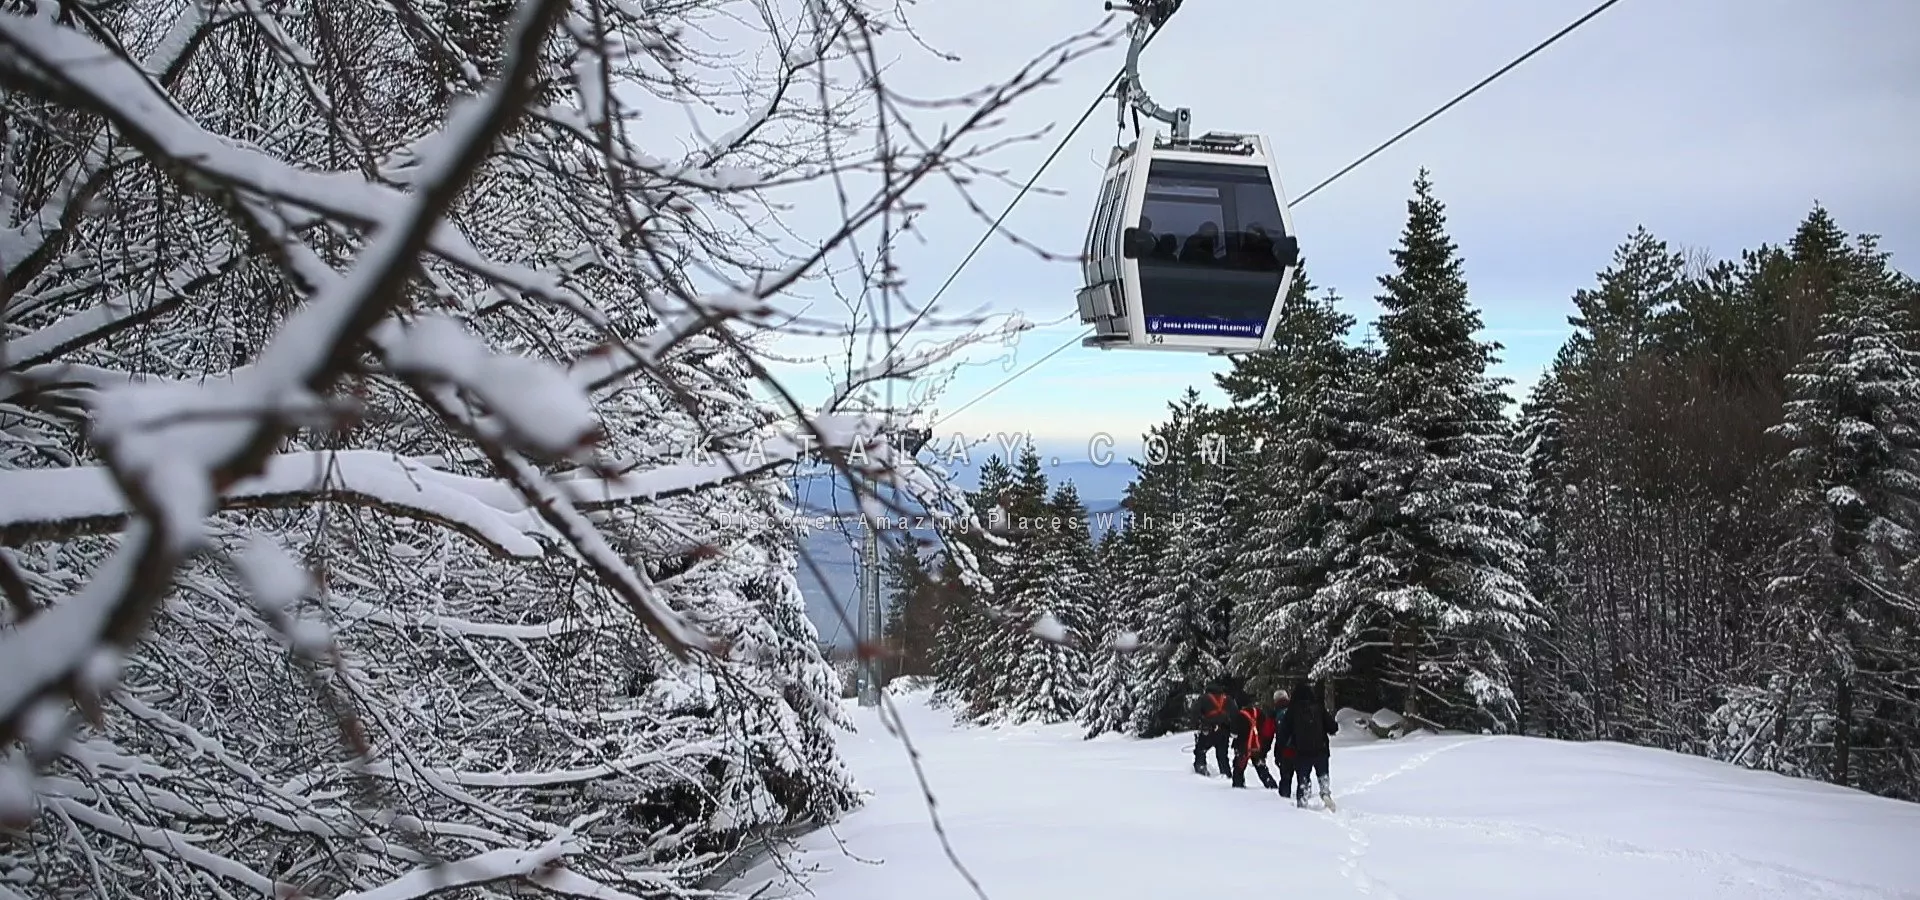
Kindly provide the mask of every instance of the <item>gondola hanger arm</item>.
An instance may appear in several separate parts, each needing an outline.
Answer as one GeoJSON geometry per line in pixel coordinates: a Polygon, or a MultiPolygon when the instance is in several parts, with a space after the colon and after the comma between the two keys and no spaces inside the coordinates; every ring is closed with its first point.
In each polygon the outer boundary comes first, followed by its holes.
{"type": "Polygon", "coordinates": [[[1174,142],[1183,142],[1189,139],[1191,128],[1191,111],[1186,108],[1168,109],[1157,104],[1142,86],[1139,73],[1139,57],[1151,35],[1166,23],[1179,8],[1183,0],[1128,0],[1122,4],[1106,0],[1103,7],[1109,11],[1124,11],[1136,16],[1128,28],[1130,40],[1123,72],[1115,93],[1120,103],[1121,126],[1125,126],[1125,113],[1129,110],[1170,125],[1174,142]]]}

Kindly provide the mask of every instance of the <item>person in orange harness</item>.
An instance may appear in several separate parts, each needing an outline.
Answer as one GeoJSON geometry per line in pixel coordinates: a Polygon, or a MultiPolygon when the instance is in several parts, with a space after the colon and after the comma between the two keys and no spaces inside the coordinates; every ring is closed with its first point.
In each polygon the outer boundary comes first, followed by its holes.
{"type": "Polygon", "coordinates": [[[1228,771],[1228,747],[1232,722],[1239,710],[1224,682],[1217,679],[1208,685],[1206,693],[1196,699],[1193,710],[1196,726],[1194,752],[1194,772],[1202,776],[1209,776],[1205,758],[1210,747],[1213,751],[1219,770],[1225,775],[1228,771]]]}
{"type": "Polygon", "coordinates": [[[1232,787],[1245,788],[1245,769],[1251,763],[1263,785],[1270,790],[1278,786],[1267,766],[1266,759],[1277,728],[1276,720],[1268,711],[1255,704],[1250,703],[1235,713],[1232,731],[1235,740],[1232,779],[1232,787]]]}

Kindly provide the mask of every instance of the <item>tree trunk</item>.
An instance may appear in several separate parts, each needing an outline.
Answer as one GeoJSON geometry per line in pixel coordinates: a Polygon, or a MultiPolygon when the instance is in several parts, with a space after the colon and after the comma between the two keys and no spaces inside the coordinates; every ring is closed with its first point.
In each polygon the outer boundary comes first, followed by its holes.
{"type": "Polygon", "coordinates": [[[1852,676],[1844,675],[1837,681],[1836,698],[1836,719],[1834,737],[1834,754],[1831,781],[1839,786],[1850,786],[1850,776],[1851,722],[1853,702],[1852,676]]]}

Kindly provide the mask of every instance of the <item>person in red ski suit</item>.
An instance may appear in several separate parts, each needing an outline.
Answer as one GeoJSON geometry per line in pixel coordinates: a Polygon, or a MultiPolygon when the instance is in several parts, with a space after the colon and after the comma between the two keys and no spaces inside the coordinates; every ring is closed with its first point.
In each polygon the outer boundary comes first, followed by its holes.
{"type": "Polygon", "coordinates": [[[1232,787],[1245,788],[1245,769],[1251,764],[1263,785],[1270,790],[1278,787],[1267,765],[1266,760],[1277,729],[1277,723],[1270,711],[1256,704],[1249,703],[1235,713],[1232,724],[1234,747],[1232,787]]]}

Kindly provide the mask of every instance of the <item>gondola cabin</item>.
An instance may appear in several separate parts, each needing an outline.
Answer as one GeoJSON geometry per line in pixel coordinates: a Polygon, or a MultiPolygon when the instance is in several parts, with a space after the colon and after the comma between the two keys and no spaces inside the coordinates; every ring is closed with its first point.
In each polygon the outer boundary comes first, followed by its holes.
{"type": "Polygon", "coordinates": [[[1212,132],[1196,140],[1170,141],[1145,136],[1128,146],[1115,148],[1084,245],[1083,286],[1078,295],[1079,316],[1096,330],[1083,344],[1108,349],[1153,349],[1228,354],[1270,348],[1280,309],[1298,266],[1299,252],[1281,179],[1263,137],[1212,132]]]}

